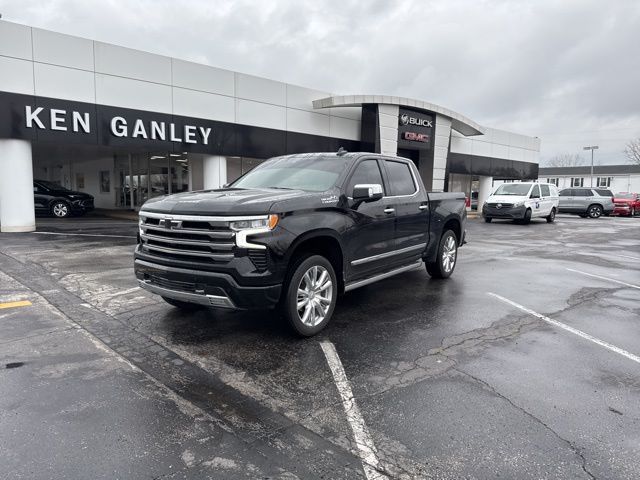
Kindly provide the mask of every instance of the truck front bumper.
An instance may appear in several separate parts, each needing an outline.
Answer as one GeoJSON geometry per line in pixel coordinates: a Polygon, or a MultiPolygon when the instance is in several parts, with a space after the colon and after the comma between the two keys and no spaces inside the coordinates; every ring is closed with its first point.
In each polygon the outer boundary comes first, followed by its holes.
{"type": "Polygon", "coordinates": [[[256,286],[247,287],[239,285],[230,275],[222,273],[191,270],[160,265],[138,259],[136,259],[134,265],[135,274],[140,286],[144,289],[161,296],[181,301],[213,307],[232,309],[266,309],[275,307],[279,301],[282,285],[256,286]]]}
{"type": "Polygon", "coordinates": [[[527,208],[526,206],[510,207],[505,207],[501,208],[491,207],[485,204],[482,209],[482,213],[483,217],[487,218],[506,219],[523,219],[525,215],[527,208]]]}

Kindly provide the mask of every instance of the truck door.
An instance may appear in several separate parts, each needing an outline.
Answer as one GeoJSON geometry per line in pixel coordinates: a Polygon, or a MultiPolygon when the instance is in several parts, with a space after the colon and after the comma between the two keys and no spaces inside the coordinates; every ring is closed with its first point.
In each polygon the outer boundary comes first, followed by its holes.
{"type": "MultiPolygon", "coordinates": [[[[362,203],[350,211],[354,224],[345,234],[347,257],[349,261],[348,270],[348,278],[351,280],[367,276],[383,268],[388,263],[387,256],[394,248],[395,210],[391,208],[385,192],[385,197],[377,201],[362,203]]],[[[346,195],[351,197],[354,185],[363,184],[381,184],[384,192],[385,186],[381,172],[381,166],[377,159],[363,159],[356,166],[346,185],[346,195]]]]}
{"type": "Polygon", "coordinates": [[[393,160],[384,160],[389,192],[389,206],[395,209],[396,220],[395,245],[393,261],[399,263],[406,263],[408,257],[418,258],[425,248],[428,240],[429,222],[429,206],[427,194],[420,186],[414,164],[408,162],[393,160]]]}

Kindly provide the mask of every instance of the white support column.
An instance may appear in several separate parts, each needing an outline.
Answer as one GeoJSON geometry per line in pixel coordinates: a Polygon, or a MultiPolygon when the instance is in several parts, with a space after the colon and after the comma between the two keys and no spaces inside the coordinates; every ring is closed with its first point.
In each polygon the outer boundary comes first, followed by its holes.
{"type": "Polygon", "coordinates": [[[482,207],[485,202],[491,193],[493,181],[493,177],[489,176],[479,176],[478,203],[478,213],[482,212],[482,207]]]}
{"type": "Polygon", "coordinates": [[[445,187],[445,176],[451,131],[451,120],[441,115],[436,115],[435,129],[433,143],[433,161],[432,184],[432,191],[437,192],[443,191],[445,187]]]}
{"type": "Polygon", "coordinates": [[[220,188],[227,183],[227,161],[226,157],[220,156],[209,156],[203,158],[203,183],[204,189],[216,189],[220,188]]]}
{"type": "Polygon", "coordinates": [[[9,139],[0,139],[0,232],[24,232],[35,231],[35,220],[33,182],[32,150],[30,141],[9,139]]]}
{"type": "Polygon", "coordinates": [[[378,104],[379,120],[380,153],[393,156],[397,155],[398,121],[399,109],[399,105],[394,105],[378,104]]]}

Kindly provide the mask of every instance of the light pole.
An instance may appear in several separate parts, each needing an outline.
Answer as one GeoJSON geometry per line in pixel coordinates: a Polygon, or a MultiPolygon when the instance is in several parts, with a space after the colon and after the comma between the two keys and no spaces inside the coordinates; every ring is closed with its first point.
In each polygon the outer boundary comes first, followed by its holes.
{"type": "Polygon", "coordinates": [[[587,146],[583,147],[583,150],[591,150],[591,162],[590,177],[591,175],[590,182],[590,186],[593,187],[593,176],[594,170],[593,172],[594,166],[594,150],[595,150],[599,148],[596,144],[595,146],[587,146]]]}

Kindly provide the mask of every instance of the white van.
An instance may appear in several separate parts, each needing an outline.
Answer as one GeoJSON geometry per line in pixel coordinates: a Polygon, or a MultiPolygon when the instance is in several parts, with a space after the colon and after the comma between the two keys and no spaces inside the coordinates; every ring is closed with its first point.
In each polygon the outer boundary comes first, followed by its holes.
{"type": "Polygon", "coordinates": [[[482,215],[487,223],[491,222],[494,218],[515,220],[525,224],[529,223],[532,218],[544,217],[548,223],[553,223],[558,210],[559,196],[558,191],[555,185],[546,183],[504,183],[497,187],[482,206],[482,215]]]}

